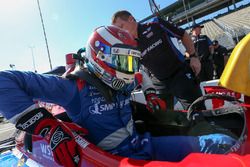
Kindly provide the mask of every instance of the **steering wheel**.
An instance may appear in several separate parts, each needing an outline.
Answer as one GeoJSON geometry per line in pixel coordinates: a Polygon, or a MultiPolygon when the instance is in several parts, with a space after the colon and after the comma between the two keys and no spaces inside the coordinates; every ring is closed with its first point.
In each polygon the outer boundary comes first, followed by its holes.
{"type": "Polygon", "coordinates": [[[228,113],[232,113],[236,112],[240,114],[244,114],[244,108],[240,105],[241,101],[238,100],[232,96],[227,95],[223,94],[207,94],[205,95],[200,97],[193,102],[190,106],[187,111],[187,119],[190,121],[195,119],[196,114],[199,114],[197,110],[196,111],[197,106],[203,103],[207,100],[211,99],[218,99],[223,100],[229,102],[232,106],[226,109],[225,108],[221,108],[205,110],[199,111],[206,115],[207,116],[216,116],[223,115],[228,113]]]}
{"type": "Polygon", "coordinates": [[[217,116],[221,116],[225,115],[225,121],[222,122],[227,123],[227,119],[226,115],[234,114],[238,114],[239,118],[241,118],[240,121],[241,126],[239,134],[237,135],[238,137],[237,142],[229,149],[227,153],[237,151],[240,147],[242,143],[246,140],[247,134],[247,127],[245,111],[245,106],[244,108],[241,104],[242,102],[233,97],[228,95],[216,94],[207,94],[201,97],[200,97],[193,102],[188,109],[187,114],[187,119],[191,122],[199,121],[199,118],[205,118],[204,121],[207,118],[213,119],[212,120],[217,118],[217,116]],[[197,106],[203,103],[207,100],[211,100],[214,99],[218,99],[223,100],[229,103],[227,107],[222,107],[213,109],[203,110],[196,110],[197,106]]]}

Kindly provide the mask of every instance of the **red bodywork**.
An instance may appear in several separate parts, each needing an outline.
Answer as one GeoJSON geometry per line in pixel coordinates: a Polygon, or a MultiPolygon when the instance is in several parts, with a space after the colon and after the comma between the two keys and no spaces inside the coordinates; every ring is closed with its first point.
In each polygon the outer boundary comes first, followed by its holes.
{"type": "MultiPolygon", "coordinates": [[[[117,167],[115,166],[128,167],[142,166],[151,167],[160,167],[164,166],[171,167],[246,167],[250,166],[250,135],[248,130],[248,137],[237,153],[231,153],[227,155],[205,154],[198,153],[194,153],[190,154],[181,161],[179,162],[155,161],[151,161],[137,160],[124,157],[115,156],[108,153],[104,151],[92,144],[85,140],[85,148],[82,149],[83,157],[81,162],[81,166],[87,166],[91,167],[94,166],[98,166],[117,167]]],[[[52,153],[47,143],[41,138],[37,136],[32,136],[32,153],[30,153],[25,149],[24,145],[25,133],[23,132],[19,134],[16,140],[18,150],[20,151],[28,157],[45,166],[60,166],[54,162],[52,153]]],[[[220,87],[206,87],[205,89],[206,93],[232,93],[232,92],[220,87]]],[[[250,108],[247,108],[246,114],[248,123],[247,126],[250,130],[250,108]]],[[[223,101],[218,101],[214,100],[213,103],[213,107],[218,107],[223,104],[223,101]]],[[[245,103],[250,104],[250,97],[244,97],[245,103]]],[[[238,97],[239,99],[238,94],[234,93],[232,94],[238,97]]]]}

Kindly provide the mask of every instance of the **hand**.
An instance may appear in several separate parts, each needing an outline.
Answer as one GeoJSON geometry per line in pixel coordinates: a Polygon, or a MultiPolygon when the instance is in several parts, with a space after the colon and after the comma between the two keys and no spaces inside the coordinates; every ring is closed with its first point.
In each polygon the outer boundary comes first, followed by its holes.
{"type": "Polygon", "coordinates": [[[197,57],[191,57],[190,60],[190,66],[195,74],[197,76],[200,72],[201,68],[201,64],[199,58],[197,57]]]}
{"type": "Polygon", "coordinates": [[[156,93],[155,89],[151,88],[147,89],[144,93],[146,98],[147,104],[147,108],[150,112],[161,111],[166,111],[166,105],[165,101],[164,101],[157,96],[156,93]]]}
{"type": "MultiPolygon", "coordinates": [[[[50,146],[53,153],[53,156],[56,162],[61,165],[69,167],[74,166],[79,166],[81,159],[81,147],[76,143],[74,134],[72,133],[70,129],[61,122],[59,121],[49,113],[46,109],[42,108],[39,108],[27,113],[23,116],[17,121],[16,128],[17,128],[31,134],[35,135],[39,135],[43,137],[47,141],[50,146]]],[[[73,128],[76,129],[77,126],[73,128]]]]}

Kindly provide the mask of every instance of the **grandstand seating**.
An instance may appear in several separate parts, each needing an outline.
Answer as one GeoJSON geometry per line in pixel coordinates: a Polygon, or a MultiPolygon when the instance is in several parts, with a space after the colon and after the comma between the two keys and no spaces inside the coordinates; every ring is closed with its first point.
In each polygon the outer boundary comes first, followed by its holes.
{"type": "MultiPolygon", "coordinates": [[[[228,7],[228,10],[226,13],[220,14],[211,19],[205,20],[200,23],[204,25],[204,28],[202,29],[202,33],[208,36],[212,40],[218,40],[220,44],[226,47],[227,49],[232,50],[239,41],[241,39],[247,34],[250,33],[250,3],[241,6],[236,8],[235,3],[242,1],[243,0],[223,0],[225,1],[217,0],[188,0],[187,6],[185,6],[189,9],[185,12],[182,1],[179,0],[174,3],[162,9],[161,12],[162,16],[169,18],[168,15],[173,22],[179,26],[182,26],[187,29],[188,33],[190,30],[187,26],[191,22],[186,23],[187,20],[189,21],[201,18],[218,10],[228,7]],[[234,5],[234,10],[230,9],[229,8],[230,5],[234,5]],[[187,19],[182,19],[188,15],[189,19],[187,19]]],[[[144,19],[139,22],[144,22],[153,17],[151,15],[144,19]]]]}
{"type": "Polygon", "coordinates": [[[221,16],[216,17],[211,20],[206,21],[204,24],[204,29],[202,29],[202,33],[207,35],[210,39],[214,40],[214,39],[218,40],[221,44],[228,48],[229,50],[233,48],[237,42],[247,34],[250,32],[250,6],[248,5],[249,6],[233,11],[232,11],[228,14],[221,16]]]}

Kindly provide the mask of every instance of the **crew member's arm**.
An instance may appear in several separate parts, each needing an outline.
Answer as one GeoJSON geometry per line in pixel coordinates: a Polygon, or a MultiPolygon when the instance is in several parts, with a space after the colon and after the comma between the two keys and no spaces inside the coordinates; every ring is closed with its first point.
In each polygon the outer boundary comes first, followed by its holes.
{"type": "Polygon", "coordinates": [[[190,36],[186,31],[183,35],[181,40],[186,49],[186,54],[185,54],[187,58],[190,58],[190,66],[195,74],[196,75],[198,75],[200,72],[201,68],[201,64],[198,56],[196,55],[194,45],[192,40],[190,36]]]}
{"type": "Polygon", "coordinates": [[[159,18],[159,23],[165,27],[162,28],[165,28],[166,33],[167,33],[171,36],[181,40],[182,42],[182,43],[186,49],[186,51],[189,55],[193,55],[195,52],[195,50],[193,42],[191,39],[191,38],[187,32],[183,29],[178,27],[175,25],[164,20],[159,18]]]}
{"type": "Polygon", "coordinates": [[[191,55],[195,54],[195,50],[193,42],[190,36],[187,32],[185,32],[182,37],[181,40],[186,49],[186,52],[190,55],[191,55]]]}
{"type": "Polygon", "coordinates": [[[181,40],[183,44],[186,49],[186,57],[190,57],[190,66],[196,75],[198,75],[201,69],[201,65],[198,56],[196,56],[195,51],[194,45],[192,40],[188,33],[183,29],[178,27],[175,25],[161,19],[159,19],[159,23],[162,25],[166,28],[166,31],[170,36],[175,37],[181,40]]]}

